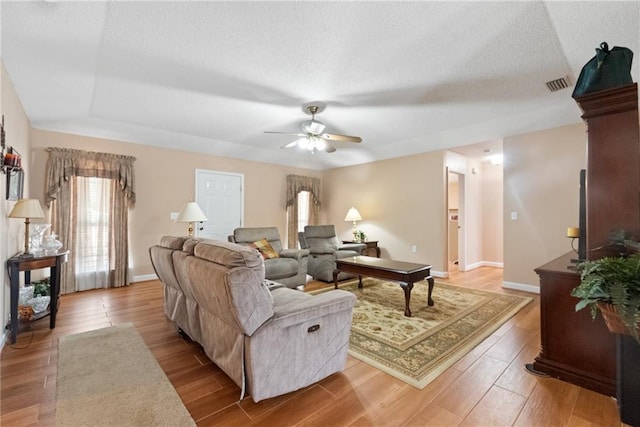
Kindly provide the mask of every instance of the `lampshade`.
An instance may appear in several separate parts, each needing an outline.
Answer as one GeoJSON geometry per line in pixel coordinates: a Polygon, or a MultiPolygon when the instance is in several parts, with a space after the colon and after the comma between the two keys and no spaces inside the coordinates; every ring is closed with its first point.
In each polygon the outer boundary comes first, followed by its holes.
{"type": "Polygon", "coordinates": [[[24,256],[34,256],[29,253],[29,226],[31,218],[44,218],[44,214],[41,208],[39,200],[35,199],[19,199],[14,206],[9,215],[10,218],[25,218],[24,256]]]}
{"type": "Polygon", "coordinates": [[[193,227],[192,223],[200,221],[207,221],[207,218],[196,202],[189,202],[181,211],[176,219],[176,222],[189,223],[188,231],[188,235],[191,236],[193,235],[193,227]]]}
{"type": "Polygon", "coordinates": [[[38,199],[21,199],[17,201],[8,217],[15,218],[44,218],[44,214],[41,208],[40,203],[38,199]]]}
{"type": "Polygon", "coordinates": [[[571,238],[579,238],[580,236],[580,232],[579,228],[575,227],[568,227],[566,237],[571,238]]]}
{"type": "Polygon", "coordinates": [[[189,202],[181,211],[176,219],[176,222],[186,222],[207,221],[207,218],[196,202],[189,202]]]}
{"type": "Polygon", "coordinates": [[[345,218],[345,221],[361,221],[362,219],[361,215],[360,214],[356,208],[352,207],[351,207],[348,212],[345,218]]]}

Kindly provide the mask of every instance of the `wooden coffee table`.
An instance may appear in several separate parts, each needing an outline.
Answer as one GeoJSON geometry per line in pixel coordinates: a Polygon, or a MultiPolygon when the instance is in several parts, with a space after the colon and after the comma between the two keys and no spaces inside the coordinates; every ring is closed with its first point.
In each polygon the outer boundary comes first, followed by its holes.
{"type": "Polygon", "coordinates": [[[336,260],[336,268],[333,273],[334,285],[338,290],[338,283],[337,278],[339,273],[343,272],[355,274],[359,275],[359,282],[358,287],[362,289],[362,276],[366,276],[397,281],[404,291],[405,297],[405,316],[411,317],[410,303],[411,291],[415,282],[426,279],[429,285],[428,292],[428,305],[433,306],[432,292],[434,285],[434,280],[430,273],[430,265],[411,263],[365,256],[356,256],[336,260]]]}

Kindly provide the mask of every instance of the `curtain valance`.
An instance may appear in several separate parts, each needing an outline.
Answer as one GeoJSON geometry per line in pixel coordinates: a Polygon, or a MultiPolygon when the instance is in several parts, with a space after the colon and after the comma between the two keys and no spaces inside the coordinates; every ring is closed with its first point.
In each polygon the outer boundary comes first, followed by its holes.
{"type": "Polygon", "coordinates": [[[135,205],[134,176],[134,169],[133,164],[136,157],[107,153],[92,152],[80,150],[50,147],[45,150],[50,153],[47,165],[45,188],[45,201],[48,207],[51,202],[56,199],[64,182],[68,181],[71,176],[106,178],[116,180],[124,192],[127,204],[131,207],[135,205]]]}
{"type": "Polygon", "coordinates": [[[286,207],[293,206],[296,202],[298,193],[302,191],[308,191],[311,195],[310,199],[314,206],[319,209],[320,207],[320,179],[317,178],[295,175],[287,175],[287,184],[286,207]]]}

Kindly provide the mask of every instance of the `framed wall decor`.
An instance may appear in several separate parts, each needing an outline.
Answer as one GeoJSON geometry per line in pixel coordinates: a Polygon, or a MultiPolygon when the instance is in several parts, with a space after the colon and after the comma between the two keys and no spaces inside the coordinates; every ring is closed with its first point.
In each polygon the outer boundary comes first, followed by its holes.
{"type": "Polygon", "coordinates": [[[24,170],[15,170],[7,173],[6,186],[6,199],[8,200],[15,201],[23,197],[24,175],[24,170]]]}

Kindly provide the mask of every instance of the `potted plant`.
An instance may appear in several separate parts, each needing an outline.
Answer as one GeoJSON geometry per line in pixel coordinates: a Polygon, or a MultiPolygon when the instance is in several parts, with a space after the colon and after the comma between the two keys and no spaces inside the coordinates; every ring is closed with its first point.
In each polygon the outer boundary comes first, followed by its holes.
{"type": "Polygon", "coordinates": [[[586,261],[577,266],[581,273],[581,284],[573,289],[571,295],[580,299],[576,306],[576,311],[589,307],[593,318],[597,316],[599,310],[611,332],[632,335],[640,344],[640,256],[638,239],[633,239],[627,232],[617,232],[611,235],[611,244],[604,248],[615,255],[609,255],[599,259],[586,261]]]}

